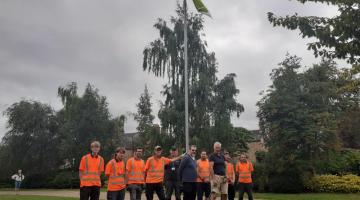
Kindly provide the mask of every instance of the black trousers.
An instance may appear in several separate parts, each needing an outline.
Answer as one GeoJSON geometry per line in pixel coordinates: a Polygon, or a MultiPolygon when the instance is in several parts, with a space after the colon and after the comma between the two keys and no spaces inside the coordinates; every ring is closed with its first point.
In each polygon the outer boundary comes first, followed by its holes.
{"type": "Polygon", "coordinates": [[[205,197],[207,200],[210,196],[211,192],[211,186],[209,182],[205,183],[207,182],[198,182],[197,185],[197,200],[203,200],[203,195],[205,195],[205,197]]]}
{"type": "Polygon", "coordinates": [[[153,200],[153,196],[155,191],[157,195],[159,200],[165,200],[164,190],[163,188],[163,184],[161,183],[146,183],[146,196],[147,200],[153,200]]]}
{"type": "Polygon", "coordinates": [[[234,200],[235,196],[235,188],[234,184],[230,184],[229,182],[228,187],[228,200],[234,200]]]}
{"type": "Polygon", "coordinates": [[[80,200],[89,200],[90,197],[90,200],[99,200],[100,192],[100,187],[96,186],[85,186],[80,188],[80,200]]]}
{"type": "Polygon", "coordinates": [[[142,189],[143,189],[142,185],[140,184],[129,184],[127,188],[128,192],[129,190],[130,196],[130,200],[141,200],[142,189]]]}
{"type": "Polygon", "coordinates": [[[107,194],[107,200],[124,200],[125,196],[125,189],[121,189],[123,190],[115,191],[108,191],[107,194]]]}
{"type": "Polygon", "coordinates": [[[171,200],[171,195],[172,197],[173,192],[175,192],[175,198],[176,200],[180,200],[181,199],[180,188],[180,182],[176,181],[166,181],[165,183],[165,187],[166,191],[165,198],[167,200],[171,200]]]}
{"type": "Polygon", "coordinates": [[[183,182],[183,191],[184,195],[183,196],[183,200],[195,200],[196,198],[196,191],[197,189],[196,182],[183,182]]]}
{"type": "Polygon", "coordinates": [[[248,196],[248,198],[249,200],[253,200],[252,187],[252,183],[239,183],[239,200],[243,200],[244,193],[246,192],[248,196]]]}

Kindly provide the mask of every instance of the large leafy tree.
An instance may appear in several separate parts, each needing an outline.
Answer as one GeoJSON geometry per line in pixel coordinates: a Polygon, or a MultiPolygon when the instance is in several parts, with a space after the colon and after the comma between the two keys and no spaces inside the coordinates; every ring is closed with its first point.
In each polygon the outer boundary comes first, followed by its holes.
{"type": "Polygon", "coordinates": [[[268,165],[269,171],[270,189],[274,191],[280,191],[297,192],[302,191],[302,185],[304,180],[316,172],[317,161],[325,159],[328,153],[339,148],[338,137],[338,122],[336,118],[337,113],[336,108],[337,97],[336,86],[336,76],[337,72],[333,63],[329,61],[323,61],[320,65],[315,65],[304,72],[299,72],[301,67],[300,58],[293,56],[289,56],[281,63],[279,68],[273,70],[271,77],[273,83],[258,103],[259,108],[258,115],[260,122],[260,130],[264,135],[266,144],[269,150],[269,160],[268,165]],[[291,176],[286,185],[282,184],[291,174],[296,174],[291,176]]]}
{"type": "MultiPolygon", "coordinates": [[[[214,90],[213,109],[212,111],[214,128],[213,126],[213,133],[212,142],[217,141],[221,141],[225,144],[227,149],[233,151],[235,150],[238,144],[233,142],[239,140],[239,143],[248,141],[242,139],[246,134],[242,134],[245,133],[233,128],[231,121],[231,117],[234,113],[238,118],[244,110],[243,104],[238,103],[236,98],[240,91],[237,89],[235,81],[236,74],[232,73],[233,74],[228,74],[221,80],[216,83],[214,90]]],[[[207,141],[206,137],[201,139],[207,141]]],[[[247,148],[245,146],[240,149],[247,148]]]]}
{"type": "Polygon", "coordinates": [[[347,68],[343,69],[339,72],[338,91],[340,98],[339,103],[339,107],[342,112],[339,117],[340,119],[340,136],[343,142],[343,146],[347,148],[351,148],[360,149],[360,87],[360,78],[359,74],[360,70],[360,66],[358,65],[350,69],[347,68]]]}
{"type": "Polygon", "coordinates": [[[102,155],[107,158],[110,158],[111,153],[115,147],[112,145],[107,145],[112,141],[108,139],[113,137],[115,127],[111,120],[106,97],[98,95],[98,90],[88,83],[82,96],[79,96],[77,92],[77,87],[76,83],[71,83],[63,87],[59,87],[58,94],[65,106],[58,113],[58,117],[60,121],[61,125],[60,129],[62,137],[61,151],[64,158],[75,158],[77,165],[82,155],[83,155],[90,151],[89,148],[91,141],[98,140],[102,143],[102,155]]]}
{"type": "Polygon", "coordinates": [[[345,59],[351,63],[360,63],[360,19],[359,10],[360,4],[358,0],[296,0],[302,3],[311,2],[315,2],[324,3],[338,7],[339,15],[332,17],[304,16],[299,16],[297,13],[291,16],[279,17],[272,13],[268,13],[268,20],[275,26],[282,26],[291,30],[300,30],[302,37],[315,38],[318,40],[308,44],[308,49],[313,50],[316,56],[322,56],[333,59],[334,58],[345,59]]]}
{"type": "MultiPolygon", "coordinates": [[[[177,11],[177,16],[171,18],[171,28],[164,20],[160,19],[154,26],[160,32],[160,38],[151,43],[144,51],[144,58],[143,69],[153,73],[157,76],[162,76],[167,75],[168,79],[168,83],[164,85],[163,94],[166,98],[159,112],[159,117],[163,126],[176,141],[181,144],[184,140],[184,78],[184,50],[183,15],[182,9],[178,7],[177,11]]],[[[216,80],[216,75],[217,67],[214,53],[209,53],[206,48],[206,42],[202,40],[203,19],[198,15],[190,14],[188,21],[188,60],[189,66],[188,70],[189,78],[189,109],[190,131],[190,137],[194,136],[195,132],[200,133],[207,131],[210,125],[210,113],[212,93],[216,80]]]]}
{"type": "MultiPolygon", "coordinates": [[[[219,82],[216,76],[217,68],[218,68],[214,52],[207,51],[207,44],[204,39],[203,26],[203,20],[201,16],[192,14],[188,17],[188,60],[189,66],[188,71],[184,73],[184,51],[183,14],[182,9],[179,5],[176,11],[177,16],[171,18],[170,25],[162,18],[153,26],[159,31],[160,37],[148,45],[143,52],[144,56],[143,69],[160,77],[167,76],[168,82],[164,86],[162,93],[165,97],[165,101],[162,104],[158,115],[161,121],[162,126],[177,145],[184,144],[184,103],[185,105],[184,95],[185,73],[189,74],[189,106],[190,138],[192,143],[200,144],[201,141],[207,141],[206,146],[210,143],[209,138],[216,139],[214,134],[210,136],[210,134],[217,132],[212,130],[211,126],[215,124],[230,127],[230,117],[233,112],[239,113],[243,111],[242,105],[237,102],[236,96],[239,92],[234,83],[235,74],[227,75],[224,79],[219,82]],[[221,115],[219,111],[225,111],[221,115]]],[[[218,135],[223,135],[227,134],[227,130],[220,130],[223,132],[217,131],[218,135]]]]}
{"type": "Polygon", "coordinates": [[[61,162],[59,158],[59,143],[60,143],[58,130],[59,126],[54,110],[48,105],[35,101],[23,100],[13,104],[3,113],[8,117],[8,128],[9,130],[2,139],[1,146],[1,155],[0,159],[1,165],[0,179],[6,178],[18,169],[23,169],[29,180],[34,180],[34,178],[46,177],[45,174],[50,174],[55,171],[61,162]]]}

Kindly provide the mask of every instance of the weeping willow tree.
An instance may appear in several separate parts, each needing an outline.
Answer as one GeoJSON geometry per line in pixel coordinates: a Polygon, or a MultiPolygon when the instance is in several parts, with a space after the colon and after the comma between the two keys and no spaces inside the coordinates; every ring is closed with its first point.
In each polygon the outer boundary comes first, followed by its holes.
{"type": "MultiPolygon", "coordinates": [[[[214,134],[213,127],[219,125],[216,121],[222,122],[230,124],[230,117],[233,112],[240,114],[243,110],[243,106],[237,102],[236,98],[238,91],[234,82],[235,74],[227,75],[222,81],[218,81],[216,74],[218,66],[214,52],[207,51],[207,43],[204,39],[205,35],[203,32],[203,19],[200,15],[194,14],[189,14],[187,23],[188,35],[188,63],[189,91],[189,134],[191,142],[203,147],[207,147],[206,143],[210,143],[217,139],[217,135],[223,135],[225,132],[214,134]],[[229,90],[221,86],[231,84],[235,87],[229,90]],[[220,110],[225,110],[227,113],[219,113],[220,110]]],[[[144,49],[143,70],[153,74],[158,77],[167,77],[167,82],[163,87],[162,93],[166,99],[162,102],[158,115],[161,121],[162,127],[166,129],[165,133],[174,139],[174,143],[179,145],[184,143],[185,114],[184,109],[185,102],[184,97],[185,74],[184,65],[184,31],[183,10],[179,5],[176,11],[177,16],[171,17],[170,24],[162,19],[158,19],[154,26],[159,32],[160,37],[152,42],[144,49]]]]}
{"type": "MultiPolygon", "coordinates": [[[[169,25],[164,19],[159,19],[154,26],[159,32],[160,37],[148,45],[144,50],[144,56],[143,69],[159,77],[167,77],[168,81],[164,86],[162,93],[165,97],[165,101],[161,105],[159,113],[159,117],[166,132],[176,139],[178,143],[183,142],[184,138],[183,134],[185,125],[184,116],[184,85],[185,81],[184,62],[184,35],[183,31],[184,27],[183,14],[182,8],[179,5],[176,11],[177,17],[172,17],[169,25]]],[[[211,121],[211,103],[213,95],[213,90],[217,80],[216,75],[217,69],[217,65],[214,52],[207,52],[207,43],[201,38],[204,37],[203,30],[203,18],[199,15],[191,14],[188,17],[188,60],[189,93],[189,110],[190,132],[190,139],[194,137],[196,129],[196,134],[201,134],[209,129],[211,121]]]]}

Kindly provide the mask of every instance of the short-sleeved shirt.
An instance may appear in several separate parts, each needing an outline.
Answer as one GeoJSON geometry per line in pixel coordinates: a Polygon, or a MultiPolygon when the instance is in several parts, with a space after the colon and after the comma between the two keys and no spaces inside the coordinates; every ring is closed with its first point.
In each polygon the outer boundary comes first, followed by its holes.
{"type": "Polygon", "coordinates": [[[225,163],[225,159],[224,155],[220,154],[220,155],[214,153],[212,154],[211,154],[209,158],[209,162],[213,162],[214,163],[213,168],[214,174],[222,176],[225,176],[226,172],[225,174],[226,167],[225,163]]]}
{"type": "MultiPolygon", "coordinates": [[[[108,191],[116,191],[124,189],[126,187],[125,180],[125,161],[117,161],[114,159],[108,162],[105,168],[105,175],[108,176],[109,176],[108,187],[108,191]],[[119,176],[119,175],[123,175],[122,181],[124,182],[122,183],[116,183],[110,184],[112,175],[119,176]],[[113,163],[115,164],[113,168],[113,163]]],[[[114,180],[111,182],[118,182],[119,180],[114,181],[114,180]]]]}
{"type": "Polygon", "coordinates": [[[148,159],[145,165],[145,170],[147,173],[146,179],[145,182],[148,183],[158,183],[163,182],[165,167],[165,165],[168,165],[171,161],[171,159],[164,157],[158,158],[160,159],[155,159],[154,156],[148,159]],[[153,173],[157,175],[151,175],[149,174],[154,174],[153,173]]]}

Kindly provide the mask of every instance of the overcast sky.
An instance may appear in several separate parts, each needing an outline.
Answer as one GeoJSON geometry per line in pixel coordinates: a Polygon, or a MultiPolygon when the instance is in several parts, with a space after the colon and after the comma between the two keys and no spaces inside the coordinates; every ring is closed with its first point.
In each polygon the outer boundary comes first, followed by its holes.
{"type": "MultiPolygon", "coordinates": [[[[157,38],[158,34],[152,26],[158,17],[166,19],[173,15],[177,0],[55,0],[0,0],[0,109],[1,113],[13,103],[25,99],[37,100],[51,105],[57,110],[62,106],[57,94],[57,88],[72,81],[79,83],[81,94],[86,83],[91,83],[100,90],[100,94],[106,96],[113,116],[137,111],[135,105],[146,83],[153,97],[155,115],[158,111],[158,102],[164,98],[160,95],[161,85],[167,81],[142,71],[142,51],[147,44],[157,38]]],[[[304,5],[292,0],[204,0],[214,19],[205,18],[205,32],[210,50],[215,52],[219,65],[219,79],[230,73],[237,73],[236,84],[240,90],[239,101],[246,109],[240,118],[233,118],[234,125],[252,129],[258,129],[257,109],[255,105],[260,98],[259,93],[270,85],[269,74],[284,58],[287,52],[303,57],[303,63],[307,65],[318,61],[306,47],[307,40],[301,39],[298,31],[291,31],[280,28],[273,28],[268,21],[266,13],[270,11],[282,15],[297,13],[304,15],[332,16],[336,14],[336,8],[325,5],[310,3],[304,5]]],[[[0,116],[0,139],[6,131],[6,117],[0,116]]],[[[126,132],[133,132],[137,125],[130,117],[126,124],[126,132]]],[[[195,11],[192,3],[188,0],[190,10],[195,11]]]]}

